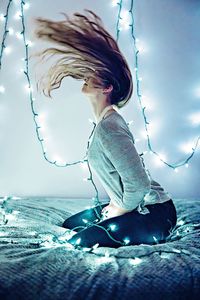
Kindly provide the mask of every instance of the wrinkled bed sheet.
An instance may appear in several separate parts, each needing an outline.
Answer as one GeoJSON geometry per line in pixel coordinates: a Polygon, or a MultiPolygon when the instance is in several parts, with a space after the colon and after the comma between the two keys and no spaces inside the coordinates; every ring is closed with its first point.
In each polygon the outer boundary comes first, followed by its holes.
{"type": "Polygon", "coordinates": [[[62,227],[64,220],[71,215],[80,211],[93,204],[92,200],[82,199],[73,199],[35,198],[8,199],[5,207],[8,221],[4,225],[0,217],[0,299],[32,299],[65,299],[69,300],[76,299],[102,299],[106,300],[129,299],[198,299],[200,294],[200,199],[173,199],[177,210],[178,224],[167,242],[163,244],[130,246],[125,246],[117,248],[99,247],[90,252],[73,249],[65,240],[66,228],[62,227]]]}

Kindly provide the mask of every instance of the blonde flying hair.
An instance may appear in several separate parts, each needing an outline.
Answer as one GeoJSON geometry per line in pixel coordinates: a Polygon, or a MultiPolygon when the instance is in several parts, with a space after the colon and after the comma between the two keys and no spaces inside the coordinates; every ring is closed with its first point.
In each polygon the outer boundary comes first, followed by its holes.
{"type": "Polygon", "coordinates": [[[45,96],[51,97],[51,91],[60,87],[62,79],[67,76],[81,80],[90,77],[94,80],[97,88],[108,88],[112,83],[113,89],[109,96],[110,102],[119,108],[123,107],[131,97],[133,90],[132,76],[126,60],[113,37],[106,31],[100,18],[95,13],[85,8],[86,14],[74,13],[74,17],[70,19],[67,14],[63,13],[67,20],[59,21],[54,21],[39,17],[34,19],[37,25],[34,33],[37,38],[52,42],[63,48],[49,48],[31,56],[40,56],[42,61],[46,56],[50,59],[50,56],[56,55],[61,57],[49,69],[47,73],[37,83],[37,89],[42,91],[45,96]]]}

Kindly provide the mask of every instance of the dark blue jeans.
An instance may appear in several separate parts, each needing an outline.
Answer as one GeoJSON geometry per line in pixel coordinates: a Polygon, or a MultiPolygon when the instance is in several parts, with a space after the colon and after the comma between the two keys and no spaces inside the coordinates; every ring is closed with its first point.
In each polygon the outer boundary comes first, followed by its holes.
{"type": "Polygon", "coordinates": [[[148,205],[146,205],[150,212],[150,213],[144,215],[139,213],[136,209],[123,215],[103,220],[101,218],[101,209],[110,203],[107,203],[100,206],[99,205],[89,209],[84,210],[67,218],[63,223],[63,227],[76,231],[77,233],[72,236],[68,241],[69,243],[83,247],[91,247],[98,243],[100,247],[110,247],[117,248],[126,244],[126,245],[153,244],[165,242],[166,237],[169,235],[176,224],[177,218],[176,210],[171,198],[169,201],[163,203],[148,205]],[[87,224],[85,220],[89,221],[87,224]]]}

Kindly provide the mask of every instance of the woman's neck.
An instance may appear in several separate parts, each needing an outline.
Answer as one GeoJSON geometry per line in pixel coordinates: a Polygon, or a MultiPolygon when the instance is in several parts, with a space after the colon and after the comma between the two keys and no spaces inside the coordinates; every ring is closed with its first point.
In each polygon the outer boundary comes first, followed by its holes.
{"type": "Polygon", "coordinates": [[[96,122],[99,123],[104,117],[107,113],[108,111],[113,110],[114,111],[113,105],[110,104],[110,105],[105,106],[101,111],[98,117],[96,115],[96,122]]]}

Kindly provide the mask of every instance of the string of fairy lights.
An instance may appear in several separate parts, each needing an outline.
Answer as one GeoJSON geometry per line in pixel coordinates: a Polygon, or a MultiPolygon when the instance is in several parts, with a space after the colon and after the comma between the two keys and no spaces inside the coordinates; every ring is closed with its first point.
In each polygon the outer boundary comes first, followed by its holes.
{"type": "MultiPolygon", "coordinates": [[[[118,41],[120,32],[124,30],[130,29],[132,40],[133,38],[135,67],[137,94],[143,117],[147,140],[148,149],[151,154],[155,154],[159,160],[177,172],[179,167],[184,165],[188,168],[188,162],[193,156],[197,149],[200,137],[197,138],[196,143],[189,146],[191,154],[186,159],[179,163],[173,165],[166,162],[162,155],[153,150],[150,139],[149,128],[150,123],[147,120],[145,112],[147,105],[145,102],[145,96],[141,94],[140,83],[142,79],[139,75],[139,55],[143,50],[141,43],[135,36],[134,31],[134,18],[133,9],[134,1],[130,0],[130,9],[128,10],[123,8],[123,0],[112,0],[113,7],[118,5],[118,10],[116,26],[116,40],[118,41]]],[[[36,99],[33,96],[33,89],[29,74],[29,48],[33,46],[32,42],[27,40],[26,35],[25,17],[24,10],[29,9],[30,5],[29,3],[23,0],[13,1],[21,6],[16,12],[15,16],[16,20],[21,20],[22,28],[21,32],[15,32],[17,38],[23,41],[25,49],[24,68],[21,70],[26,77],[28,83],[26,88],[29,93],[30,104],[36,131],[37,138],[41,146],[44,158],[50,163],[58,167],[65,167],[81,163],[87,164],[90,173],[90,177],[86,179],[92,182],[96,192],[96,196],[93,199],[95,205],[87,209],[94,209],[98,218],[102,219],[95,208],[96,205],[101,205],[98,195],[98,190],[93,180],[92,173],[87,158],[87,152],[83,159],[72,163],[61,163],[59,159],[53,160],[48,159],[47,148],[45,145],[45,139],[42,137],[41,130],[44,124],[42,124],[43,116],[36,111],[34,103],[36,99]]],[[[74,245],[68,244],[66,236],[72,235],[75,228],[71,230],[67,230],[65,234],[58,237],[52,234],[40,234],[41,241],[36,243],[39,247],[49,247],[58,246],[63,244],[69,248],[77,249],[94,253],[99,244],[98,243],[90,248],[81,247],[81,239],[79,238],[74,245]]],[[[4,23],[4,32],[1,45],[0,56],[0,69],[2,69],[4,53],[8,55],[11,49],[6,43],[7,35],[13,35],[14,31],[13,28],[8,28],[9,21],[13,0],[9,0],[7,6],[5,14],[0,14],[0,21],[4,23]]],[[[1,205],[0,209],[2,224],[5,225],[10,221],[16,218],[19,212],[9,208],[8,201],[19,198],[6,196],[1,198],[1,205]]],[[[90,226],[96,226],[102,228],[112,240],[123,246],[129,245],[130,242],[129,237],[124,238],[123,241],[115,240],[111,233],[117,230],[117,229],[115,224],[110,224],[108,228],[105,228],[88,220],[83,219],[83,228],[90,226]]],[[[196,224],[184,227],[184,220],[178,220],[176,228],[171,233],[169,238],[179,239],[182,235],[187,234],[200,225],[196,224]],[[181,230],[177,230],[180,226],[181,230]]],[[[96,125],[92,120],[88,120],[95,125],[88,139],[87,149],[88,149],[90,140],[93,134],[96,125]]],[[[133,258],[131,264],[138,264],[143,260],[140,258],[133,258]]],[[[182,250],[175,249],[169,253],[182,253],[189,254],[182,250]]],[[[5,93],[5,88],[0,82],[0,93],[5,93]]],[[[160,244],[154,235],[155,244],[160,244]]],[[[35,235],[40,236],[36,232],[35,235]]],[[[128,125],[133,121],[127,123],[128,125]]],[[[148,152],[149,151],[145,151],[144,154],[148,152]]],[[[0,237],[2,236],[0,232],[0,237]]]]}

